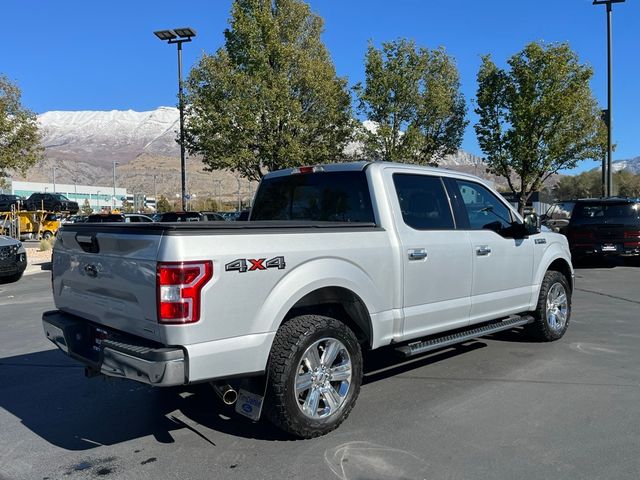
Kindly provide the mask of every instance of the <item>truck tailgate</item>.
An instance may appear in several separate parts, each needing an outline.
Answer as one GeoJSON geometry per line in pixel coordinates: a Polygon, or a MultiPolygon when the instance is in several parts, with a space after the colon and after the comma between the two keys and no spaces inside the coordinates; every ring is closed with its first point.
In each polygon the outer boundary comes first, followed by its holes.
{"type": "Polygon", "coordinates": [[[143,228],[115,230],[105,224],[65,227],[59,231],[53,255],[53,291],[56,307],[61,310],[116,329],[156,341],[161,341],[157,320],[156,293],[156,263],[158,249],[162,235],[161,231],[147,230],[143,228]]]}

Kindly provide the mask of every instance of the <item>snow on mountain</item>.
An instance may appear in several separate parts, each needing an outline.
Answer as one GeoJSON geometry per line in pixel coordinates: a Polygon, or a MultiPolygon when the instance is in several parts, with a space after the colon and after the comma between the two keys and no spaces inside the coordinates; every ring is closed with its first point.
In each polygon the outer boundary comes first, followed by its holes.
{"type": "Polygon", "coordinates": [[[112,160],[126,163],[142,153],[158,154],[168,156],[175,156],[179,154],[179,148],[175,141],[179,120],[178,109],[170,107],[161,107],[153,111],[137,112],[132,110],[120,111],[52,111],[39,115],[38,119],[44,134],[44,144],[46,153],[49,158],[83,161],[93,164],[99,165],[112,160]]]}
{"type": "Polygon", "coordinates": [[[614,172],[622,170],[626,170],[636,174],[640,174],[640,156],[631,159],[619,160],[612,162],[612,168],[614,172]]]}

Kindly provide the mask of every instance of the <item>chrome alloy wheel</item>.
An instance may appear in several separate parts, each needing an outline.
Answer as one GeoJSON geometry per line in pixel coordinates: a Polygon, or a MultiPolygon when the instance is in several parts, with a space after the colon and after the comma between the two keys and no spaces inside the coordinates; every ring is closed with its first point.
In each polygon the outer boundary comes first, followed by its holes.
{"type": "Polygon", "coordinates": [[[546,319],[550,328],[555,331],[559,331],[563,329],[566,323],[569,312],[569,306],[567,294],[564,286],[559,282],[553,284],[549,290],[547,295],[546,306],[546,319]]]}
{"type": "Polygon", "coordinates": [[[298,406],[304,415],[313,419],[326,418],[333,415],[342,409],[352,384],[352,366],[350,356],[344,344],[335,338],[322,338],[311,345],[304,353],[298,366],[295,381],[295,392],[298,406]]]}

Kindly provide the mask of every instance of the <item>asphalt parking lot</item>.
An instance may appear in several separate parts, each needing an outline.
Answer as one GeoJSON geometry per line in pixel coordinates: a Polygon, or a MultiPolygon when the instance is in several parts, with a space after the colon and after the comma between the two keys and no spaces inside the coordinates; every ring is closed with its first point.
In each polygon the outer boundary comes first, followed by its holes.
{"type": "Polygon", "coordinates": [[[528,343],[519,330],[484,338],[400,364],[388,349],[368,354],[365,383],[354,412],[338,430],[320,439],[297,441],[289,439],[265,422],[254,424],[222,407],[209,387],[159,390],[128,382],[84,378],[82,368],[59,352],[44,338],[39,315],[52,306],[48,271],[26,276],[18,283],[0,286],[0,479],[117,478],[135,479],[290,478],[323,479],[639,479],[640,470],[640,267],[605,264],[578,270],[571,325],[563,340],[549,344],[528,343]]]}

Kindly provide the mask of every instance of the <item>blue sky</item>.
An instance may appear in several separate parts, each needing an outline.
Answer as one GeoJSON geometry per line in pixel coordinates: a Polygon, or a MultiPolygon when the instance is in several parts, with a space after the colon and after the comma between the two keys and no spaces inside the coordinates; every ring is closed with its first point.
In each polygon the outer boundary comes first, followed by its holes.
{"type": "MultiPolygon", "coordinates": [[[[185,44],[184,57],[185,73],[204,52],[213,52],[223,44],[223,32],[229,16],[231,0],[64,1],[4,0],[3,5],[3,30],[5,42],[0,59],[0,71],[19,83],[23,91],[23,103],[38,114],[50,110],[109,110],[118,109],[149,110],[161,105],[175,105],[177,84],[175,47],[163,44],[151,33],[156,29],[192,26],[199,33],[192,44],[185,44]]],[[[311,0],[311,6],[325,21],[324,40],[333,57],[339,75],[348,77],[351,85],[363,78],[363,59],[369,39],[377,43],[402,37],[412,38],[420,45],[432,48],[443,45],[456,60],[461,76],[463,92],[468,101],[470,123],[462,147],[469,152],[481,155],[472,126],[476,116],[472,113],[480,55],[490,53],[500,65],[531,40],[568,41],[582,61],[591,64],[595,71],[591,87],[604,108],[606,104],[606,37],[605,6],[592,6],[591,0],[311,0]]],[[[628,0],[623,4],[614,5],[614,140],[618,147],[614,157],[618,159],[640,156],[640,56],[640,0],[628,0]]],[[[597,166],[595,162],[583,162],[576,172],[597,166]]]]}

